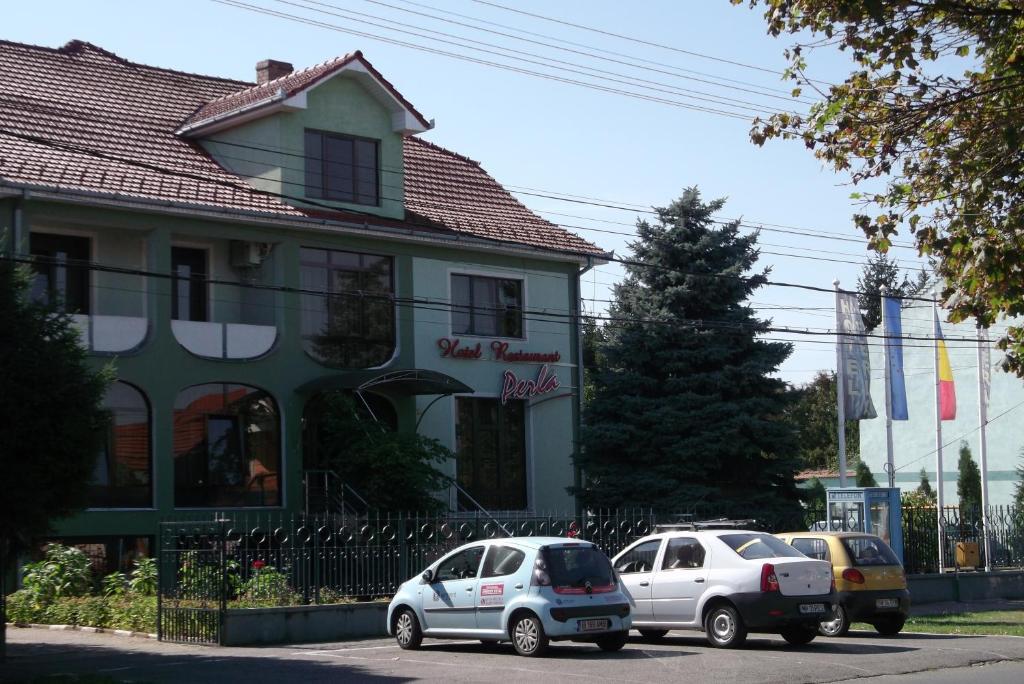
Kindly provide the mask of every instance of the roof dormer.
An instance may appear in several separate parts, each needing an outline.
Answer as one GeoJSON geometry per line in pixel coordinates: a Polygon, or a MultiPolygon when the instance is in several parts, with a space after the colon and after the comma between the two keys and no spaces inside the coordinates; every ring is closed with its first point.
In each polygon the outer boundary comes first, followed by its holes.
{"type": "Polygon", "coordinates": [[[199,108],[176,132],[181,137],[200,137],[280,112],[307,109],[309,92],[338,77],[347,76],[357,80],[369,94],[390,112],[392,130],[403,135],[411,135],[429,130],[433,125],[404,98],[364,57],[360,50],[297,72],[292,71],[289,63],[272,60],[264,60],[257,64],[258,83],[252,87],[211,100],[199,108]]]}

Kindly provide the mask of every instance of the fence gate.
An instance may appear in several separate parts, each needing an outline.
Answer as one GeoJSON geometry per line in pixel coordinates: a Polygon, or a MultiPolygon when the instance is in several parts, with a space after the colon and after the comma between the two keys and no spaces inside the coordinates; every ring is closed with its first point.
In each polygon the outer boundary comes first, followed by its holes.
{"type": "Polygon", "coordinates": [[[226,556],[227,531],[224,521],[179,523],[171,522],[160,523],[158,552],[159,578],[157,625],[158,640],[171,642],[216,645],[222,644],[227,595],[227,567],[226,556]]]}

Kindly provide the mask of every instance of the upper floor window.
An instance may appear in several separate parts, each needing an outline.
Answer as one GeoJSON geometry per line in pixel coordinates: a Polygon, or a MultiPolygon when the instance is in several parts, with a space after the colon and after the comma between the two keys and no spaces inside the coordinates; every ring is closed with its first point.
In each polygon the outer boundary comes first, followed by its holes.
{"type": "Polygon", "coordinates": [[[33,265],[34,277],[32,287],[32,297],[38,301],[52,302],[67,313],[90,314],[89,280],[90,240],[86,237],[38,233],[30,234],[30,253],[38,259],[33,265]]]}
{"type": "Polygon", "coordinates": [[[519,338],[523,336],[522,280],[504,279],[471,275],[452,275],[452,318],[453,334],[519,338]]]}
{"type": "Polygon", "coordinates": [[[172,271],[172,320],[208,321],[207,296],[208,287],[207,278],[207,251],[201,248],[171,247],[172,271]]]}
{"type": "Polygon", "coordinates": [[[391,257],[332,250],[302,248],[301,253],[302,333],[312,354],[326,364],[349,368],[363,368],[383,365],[391,358],[395,348],[395,313],[392,299],[393,285],[391,257]]]}
{"type": "Polygon", "coordinates": [[[308,197],[375,206],[380,204],[379,173],[379,142],[375,140],[335,134],[318,131],[306,130],[305,135],[305,177],[306,193],[308,197]]]}

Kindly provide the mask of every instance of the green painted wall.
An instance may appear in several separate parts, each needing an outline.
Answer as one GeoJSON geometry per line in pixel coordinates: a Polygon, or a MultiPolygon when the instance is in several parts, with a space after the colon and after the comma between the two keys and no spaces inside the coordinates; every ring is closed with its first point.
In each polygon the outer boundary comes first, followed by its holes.
{"type": "Polygon", "coordinates": [[[308,92],[307,108],[279,113],[207,136],[201,143],[224,166],[250,180],[255,187],[295,197],[305,197],[304,146],[304,130],[314,129],[380,140],[380,179],[381,203],[379,207],[321,200],[333,206],[398,219],[404,218],[402,161],[403,137],[392,130],[391,115],[353,76],[344,72],[308,92]]]}
{"type": "MultiPolygon", "coordinates": [[[[341,235],[334,232],[205,220],[32,201],[25,205],[25,229],[76,231],[97,236],[95,258],[99,263],[169,273],[171,244],[210,244],[215,254],[213,277],[238,280],[227,259],[229,241],[243,239],[274,244],[272,255],[257,273],[259,284],[300,288],[299,251],[302,246],[372,252],[394,256],[396,294],[401,298],[427,298],[448,302],[451,272],[476,273],[524,278],[526,308],[562,316],[554,321],[525,321],[527,340],[511,342],[513,349],[560,352],[561,359],[555,368],[563,388],[554,394],[575,391],[575,330],[564,316],[572,310],[575,265],[441,246],[341,235]]],[[[188,353],[171,334],[170,281],[164,278],[134,276],[112,295],[100,277],[95,282],[100,311],[108,310],[107,297],[112,297],[121,312],[144,311],[150,323],[146,344],[131,354],[91,357],[96,367],[113,362],[118,378],[142,388],[151,404],[154,465],[154,509],[143,511],[90,511],[59,523],[56,531],[61,535],[153,534],[158,520],[175,515],[174,502],[171,419],[176,395],[187,386],[212,382],[242,383],[265,389],[276,399],[281,415],[285,509],[298,512],[302,504],[301,418],[306,399],[295,389],[312,379],[343,372],[322,366],[305,352],[299,333],[301,304],[297,293],[257,291],[262,306],[247,306],[239,300],[254,291],[231,286],[213,287],[213,321],[273,323],[278,327],[277,344],[264,358],[248,361],[205,360],[188,353]],[[248,318],[253,310],[262,320],[248,318]]],[[[528,411],[528,459],[530,471],[530,505],[533,510],[571,510],[573,503],[565,490],[573,480],[572,457],[577,399],[568,397],[539,402],[528,411]]],[[[503,369],[511,368],[522,377],[535,377],[540,365],[441,360],[435,341],[451,334],[448,313],[400,306],[397,315],[398,351],[386,369],[430,368],[446,372],[467,383],[485,397],[498,395],[503,369]]],[[[420,431],[454,447],[453,399],[441,399],[425,414],[420,431]]],[[[397,407],[403,429],[410,429],[432,397],[401,401],[397,407]]]]}

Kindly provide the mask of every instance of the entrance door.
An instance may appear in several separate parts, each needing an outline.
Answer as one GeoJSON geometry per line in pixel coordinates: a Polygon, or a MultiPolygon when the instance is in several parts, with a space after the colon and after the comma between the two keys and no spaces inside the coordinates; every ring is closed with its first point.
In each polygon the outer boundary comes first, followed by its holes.
{"type": "Polygon", "coordinates": [[[480,545],[464,549],[447,557],[439,563],[435,577],[423,595],[423,610],[427,629],[464,630],[472,630],[476,628],[476,593],[479,571],[485,547],[480,545]]]}
{"type": "Polygon", "coordinates": [[[655,575],[652,585],[652,609],[655,622],[680,623],[690,623],[696,620],[696,607],[707,585],[707,567],[705,548],[693,537],[677,537],[669,539],[659,570],[655,575]]]}
{"type": "Polygon", "coordinates": [[[652,594],[652,581],[654,565],[662,540],[650,540],[634,546],[622,554],[615,563],[615,568],[621,578],[626,590],[633,599],[635,604],[633,619],[638,622],[646,622],[652,620],[653,615],[651,606],[652,594]]]}

